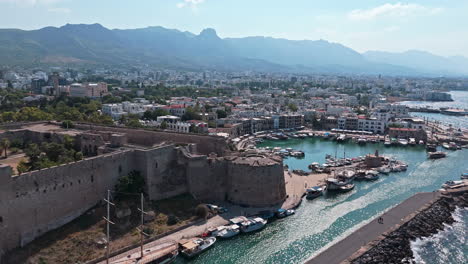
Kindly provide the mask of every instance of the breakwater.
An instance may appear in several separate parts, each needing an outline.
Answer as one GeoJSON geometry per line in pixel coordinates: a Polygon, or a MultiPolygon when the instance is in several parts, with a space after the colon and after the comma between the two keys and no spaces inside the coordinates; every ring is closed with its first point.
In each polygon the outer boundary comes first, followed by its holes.
{"type": "Polygon", "coordinates": [[[455,195],[448,193],[440,196],[437,200],[421,210],[420,212],[409,216],[404,223],[396,227],[391,231],[384,234],[381,240],[375,241],[368,245],[369,249],[363,253],[359,252],[346,261],[346,263],[358,264],[381,263],[413,263],[413,252],[411,248],[411,242],[419,238],[428,237],[444,229],[445,224],[452,224],[454,221],[452,214],[457,206],[463,208],[468,206],[468,189],[465,188],[463,195],[459,193],[455,195]]]}

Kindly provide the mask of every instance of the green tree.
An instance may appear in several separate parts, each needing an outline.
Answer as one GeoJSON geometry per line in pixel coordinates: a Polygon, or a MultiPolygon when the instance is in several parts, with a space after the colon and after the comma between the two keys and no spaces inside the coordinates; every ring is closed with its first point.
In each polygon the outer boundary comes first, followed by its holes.
{"type": "Polygon", "coordinates": [[[167,125],[166,121],[163,121],[160,126],[160,129],[167,129],[168,125],[167,125]]]}
{"type": "Polygon", "coordinates": [[[216,111],[218,118],[226,118],[227,116],[227,115],[226,111],[222,110],[218,110],[216,111]]]}
{"type": "Polygon", "coordinates": [[[289,104],[288,105],[288,109],[293,112],[297,112],[298,110],[298,108],[296,104],[291,103],[289,104]]]}
{"type": "Polygon", "coordinates": [[[129,193],[133,194],[144,193],[145,181],[144,177],[143,177],[139,171],[131,171],[129,174],[124,176],[120,177],[115,188],[116,192],[124,193],[121,195],[125,196],[125,193],[129,193]]]}
{"type": "Polygon", "coordinates": [[[16,169],[17,169],[18,174],[20,175],[25,172],[29,171],[29,167],[26,161],[22,159],[18,164],[16,169]]]}

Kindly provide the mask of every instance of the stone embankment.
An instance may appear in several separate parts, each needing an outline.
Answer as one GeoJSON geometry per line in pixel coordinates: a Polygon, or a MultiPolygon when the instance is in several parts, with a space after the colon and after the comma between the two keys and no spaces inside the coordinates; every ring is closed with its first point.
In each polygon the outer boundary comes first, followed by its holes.
{"type": "Polygon", "coordinates": [[[435,202],[430,206],[388,234],[384,234],[384,238],[374,245],[364,253],[357,256],[352,256],[350,260],[344,262],[355,264],[388,263],[412,263],[413,255],[410,245],[411,242],[417,238],[427,237],[437,233],[444,229],[444,224],[452,224],[454,221],[452,214],[456,207],[468,207],[468,192],[465,190],[464,194],[456,196],[452,195],[443,195],[435,202]]]}

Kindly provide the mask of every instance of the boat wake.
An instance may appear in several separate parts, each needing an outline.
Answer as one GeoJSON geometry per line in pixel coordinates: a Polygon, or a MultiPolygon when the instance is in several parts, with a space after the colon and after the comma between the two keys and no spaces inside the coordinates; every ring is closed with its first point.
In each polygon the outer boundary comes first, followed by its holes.
{"type": "Polygon", "coordinates": [[[424,238],[419,238],[411,242],[410,245],[413,252],[413,259],[409,262],[417,264],[444,264],[448,263],[453,264],[458,264],[467,263],[468,249],[467,239],[468,237],[468,208],[457,208],[452,215],[455,221],[452,225],[446,225],[444,229],[438,233],[432,236],[424,238]]]}

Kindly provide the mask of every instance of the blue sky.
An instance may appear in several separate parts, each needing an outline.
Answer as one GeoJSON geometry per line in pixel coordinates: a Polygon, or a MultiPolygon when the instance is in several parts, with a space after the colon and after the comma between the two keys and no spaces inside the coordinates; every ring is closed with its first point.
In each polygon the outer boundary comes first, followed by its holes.
{"type": "Polygon", "coordinates": [[[415,0],[411,1],[373,0],[0,0],[0,28],[36,29],[46,26],[60,26],[67,23],[99,23],[108,28],[137,28],[151,26],[160,26],[198,33],[205,27],[215,28],[221,37],[268,36],[292,39],[322,39],[343,44],[361,52],[369,50],[402,51],[413,49],[424,50],[443,56],[462,55],[468,57],[468,0],[415,0]]]}

